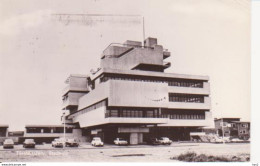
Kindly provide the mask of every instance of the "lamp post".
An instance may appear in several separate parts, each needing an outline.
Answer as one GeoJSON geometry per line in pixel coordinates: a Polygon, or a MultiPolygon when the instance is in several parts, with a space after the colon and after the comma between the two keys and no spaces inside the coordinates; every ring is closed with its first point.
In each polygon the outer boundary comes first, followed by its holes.
{"type": "Polygon", "coordinates": [[[225,144],[224,137],[224,125],[223,116],[222,119],[222,138],[223,144],[225,144]]]}
{"type": "Polygon", "coordinates": [[[64,142],[63,140],[64,146],[62,147],[65,147],[66,134],[65,121],[65,111],[64,109],[63,116],[63,124],[64,130],[63,134],[64,142]]]}

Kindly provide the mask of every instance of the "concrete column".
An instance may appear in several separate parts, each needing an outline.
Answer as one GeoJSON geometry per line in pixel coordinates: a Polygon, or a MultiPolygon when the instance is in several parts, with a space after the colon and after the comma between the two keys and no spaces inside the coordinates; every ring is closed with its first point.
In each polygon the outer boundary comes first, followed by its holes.
{"type": "Polygon", "coordinates": [[[142,143],[143,141],[143,133],[138,133],[138,143],[142,143]]]}
{"type": "Polygon", "coordinates": [[[41,129],[41,133],[43,133],[43,129],[41,129]]]}
{"type": "Polygon", "coordinates": [[[51,129],[51,133],[53,133],[53,129],[51,129]]]}
{"type": "Polygon", "coordinates": [[[135,145],[138,144],[138,133],[130,133],[130,143],[131,145],[135,145]]]}

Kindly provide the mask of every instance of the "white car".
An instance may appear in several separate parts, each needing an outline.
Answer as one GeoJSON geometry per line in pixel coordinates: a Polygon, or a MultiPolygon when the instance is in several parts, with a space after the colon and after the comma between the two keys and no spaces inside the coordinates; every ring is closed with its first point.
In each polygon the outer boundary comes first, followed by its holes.
{"type": "Polygon", "coordinates": [[[160,144],[165,145],[169,145],[173,142],[167,137],[162,137],[158,140],[160,144]]]}
{"type": "Polygon", "coordinates": [[[91,140],[91,145],[94,146],[103,146],[104,144],[101,140],[101,138],[99,137],[94,137],[92,141],[91,140]]]}
{"type": "Polygon", "coordinates": [[[114,144],[117,145],[126,145],[129,143],[127,141],[121,138],[117,138],[114,140],[114,144]]]}
{"type": "Polygon", "coordinates": [[[3,143],[3,147],[4,149],[7,148],[14,148],[14,141],[11,139],[6,139],[3,143]]]}
{"type": "Polygon", "coordinates": [[[64,143],[64,141],[58,138],[56,138],[56,140],[55,138],[53,142],[52,140],[52,147],[63,147],[64,143]]]}
{"type": "Polygon", "coordinates": [[[242,142],[245,141],[238,138],[234,138],[230,140],[232,141],[230,142],[242,142]]]}

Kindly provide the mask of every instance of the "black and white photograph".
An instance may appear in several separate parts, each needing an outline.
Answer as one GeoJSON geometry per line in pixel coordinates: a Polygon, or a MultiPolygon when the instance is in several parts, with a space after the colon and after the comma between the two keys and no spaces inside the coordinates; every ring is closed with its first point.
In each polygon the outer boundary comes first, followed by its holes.
{"type": "Polygon", "coordinates": [[[155,163],[164,162],[176,163],[183,162],[195,163],[202,162],[234,162],[251,163],[251,157],[251,71],[251,39],[250,35],[251,23],[251,0],[81,0],[0,0],[0,163],[25,162],[44,162],[151,162],[155,163]]]}

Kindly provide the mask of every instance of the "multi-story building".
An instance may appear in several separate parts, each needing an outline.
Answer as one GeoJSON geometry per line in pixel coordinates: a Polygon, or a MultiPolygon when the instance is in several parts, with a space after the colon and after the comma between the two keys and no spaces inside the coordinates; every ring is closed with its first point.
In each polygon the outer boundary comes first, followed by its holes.
{"type": "Polygon", "coordinates": [[[209,94],[210,96],[209,76],[190,75],[171,73],[165,73],[164,70],[170,67],[171,63],[164,60],[172,54],[162,46],[157,44],[157,38],[147,38],[144,43],[133,41],[127,41],[122,44],[112,43],[104,50],[101,56],[101,65],[96,71],[92,71],[90,75],[70,75],[66,81],[67,85],[63,92],[63,109],[66,110],[64,115],[67,124],[74,124],[76,128],[82,130],[82,135],[87,137],[89,141],[94,136],[100,136],[105,143],[112,143],[114,138],[118,137],[122,137],[129,140],[130,144],[136,144],[144,142],[150,137],[155,137],[166,136],[174,140],[186,140],[190,138],[189,133],[197,131],[202,127],[209,126],[213,121],[210,110],[211,106],[209,94]]]}
{"type": "Polygon", "coordinates": [[[242,139],[246,139],[250,138],[250,122],[244,121],[240,121],[240,118],[218,118],[220,119],[215,119],[215,127],[216,131],[219,136],[232,137],[237,137],[242,139]]]}

